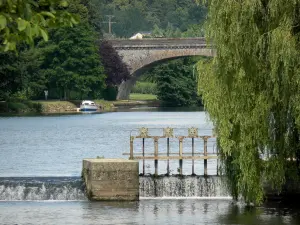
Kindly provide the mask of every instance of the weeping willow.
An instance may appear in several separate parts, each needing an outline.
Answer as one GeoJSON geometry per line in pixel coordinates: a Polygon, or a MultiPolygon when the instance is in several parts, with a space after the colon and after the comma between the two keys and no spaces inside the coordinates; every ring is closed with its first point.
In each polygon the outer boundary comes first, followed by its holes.
{"type": "Polygon", "coordinates": [[[264,184],[271,185],[274,190],[280,192],[287,179],[299,179],[300,145],[299,131],[300,127],[300,11],[300,0],[209,0],[205,2],[209,9],[207,27],[207,39],[213,44],[217,54],[212,60],[199,62],[197,68],[199,72],[198,87],[209,115],[215,126],[224,172],[226,176],[234,198],[244,197],[245,202],[259,204],[265,199],[264,184]]]}

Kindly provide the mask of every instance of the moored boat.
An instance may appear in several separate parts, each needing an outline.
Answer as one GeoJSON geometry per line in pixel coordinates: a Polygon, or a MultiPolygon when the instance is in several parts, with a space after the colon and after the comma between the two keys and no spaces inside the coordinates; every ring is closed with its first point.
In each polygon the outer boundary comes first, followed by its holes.
{"type": "Polygon", "coordinates": [[[83,102],[82,100],[80,107],[80,111],[85,112],[94,112],[98,110],[98,108],[96,104],[93,101],[85,100],[83,102]]]}

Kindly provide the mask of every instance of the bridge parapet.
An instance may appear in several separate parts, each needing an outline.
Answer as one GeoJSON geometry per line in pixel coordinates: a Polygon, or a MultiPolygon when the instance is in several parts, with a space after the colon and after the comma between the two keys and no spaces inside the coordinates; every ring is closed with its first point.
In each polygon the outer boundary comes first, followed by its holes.
{"type": "Polygon", "coordinates": [[[146,49],[144,48],[151,49],[163,49],[194,48],[207,48],[208,46],[206,42],[205,38],[194,38],[188,39],[176,38],[172,39],[166,38],[160,38],[156,39],[143,39],[135,40],[121,39],[117,39],[109,40],[114,48],[117,49],[146,49]]]}

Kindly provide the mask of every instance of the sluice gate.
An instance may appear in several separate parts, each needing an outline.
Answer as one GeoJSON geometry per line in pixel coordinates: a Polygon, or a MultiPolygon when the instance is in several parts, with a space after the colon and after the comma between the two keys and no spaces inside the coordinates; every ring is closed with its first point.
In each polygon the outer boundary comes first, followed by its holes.
{"type": "Polygon", "coordinates": [[[191,160],[191,175],[196,175],[195,164],[195,160],[203,160],[204,170],[202,175],[208,176],[208,160],[213,159],[217,161],[216,169],[218,174],[219,161],[217,145],[216,144],[216,137],[212,135],[208,135],[207,133],[212,133],[212,130],[199,130],[203,134],[199,134],[198,128],[192,127],[187,129],[181,128],[173,128],[169,127],[165,128],[147,128],[143,127],[139,129],[131,131],[130,138],[130,153],[123,153],[123,155],[129,155],[129,159],[142,161],[142,171],[141,175],[146,175],[145,169],[146,165],[145,160],[154,160],[154,175],[158,176],[158,161],[166,161],[166,175],[170,176],[170,163],[174,163],[174,161],[178,161],[178,168],[177,170],[179,175],[183,175],[183,160],[191,160]],[[170,143],[173,143],[172,150],[170,143]],[[166,150],[164,152],[160,150],[166,150]],[[147,141],[148,147],[146,144],[147,141]]]}

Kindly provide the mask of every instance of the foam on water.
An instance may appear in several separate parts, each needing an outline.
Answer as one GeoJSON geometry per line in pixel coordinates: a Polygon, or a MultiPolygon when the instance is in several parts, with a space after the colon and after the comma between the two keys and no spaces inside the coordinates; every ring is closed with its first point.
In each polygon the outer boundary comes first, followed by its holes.
{"type": "Polygon", "coordinates": [[[140,177],[140,197],[168,197],[179,198],[177,197],[186,198],[211,198],[229,197],[228,191],[227,191],[221,177],[215,176],[203,177],[205,176],[182,176],[184,177],[176,176],[168,177],[164,176],[155,178],[150,176],[148,177],[140,177]]]}
{"type": "Polygon", "coordinates": [[[35,178],[26,177],[22,178],[0,178],[0,201],[24,201],[47,200],[86,200],[84,192],[84,186],[80,178],[68,177],[43,177],[35,178]]]}
{"type": "MultiPolygon", "coordinates": [[[[16,178],[0,178],[0,201],[78,201],[87,200],[85,195],[84,184],[80,177],[30,177],[16,178]]],[[[184,177],[174,176],[168,177],[164,176],[155,178],[150,176],[145,177],[140,177],[140,198],[143,199],[228,199],[230,197],[220,177],[214,176],[205,177],[201,176],[182,176],[184,177]]]]}

